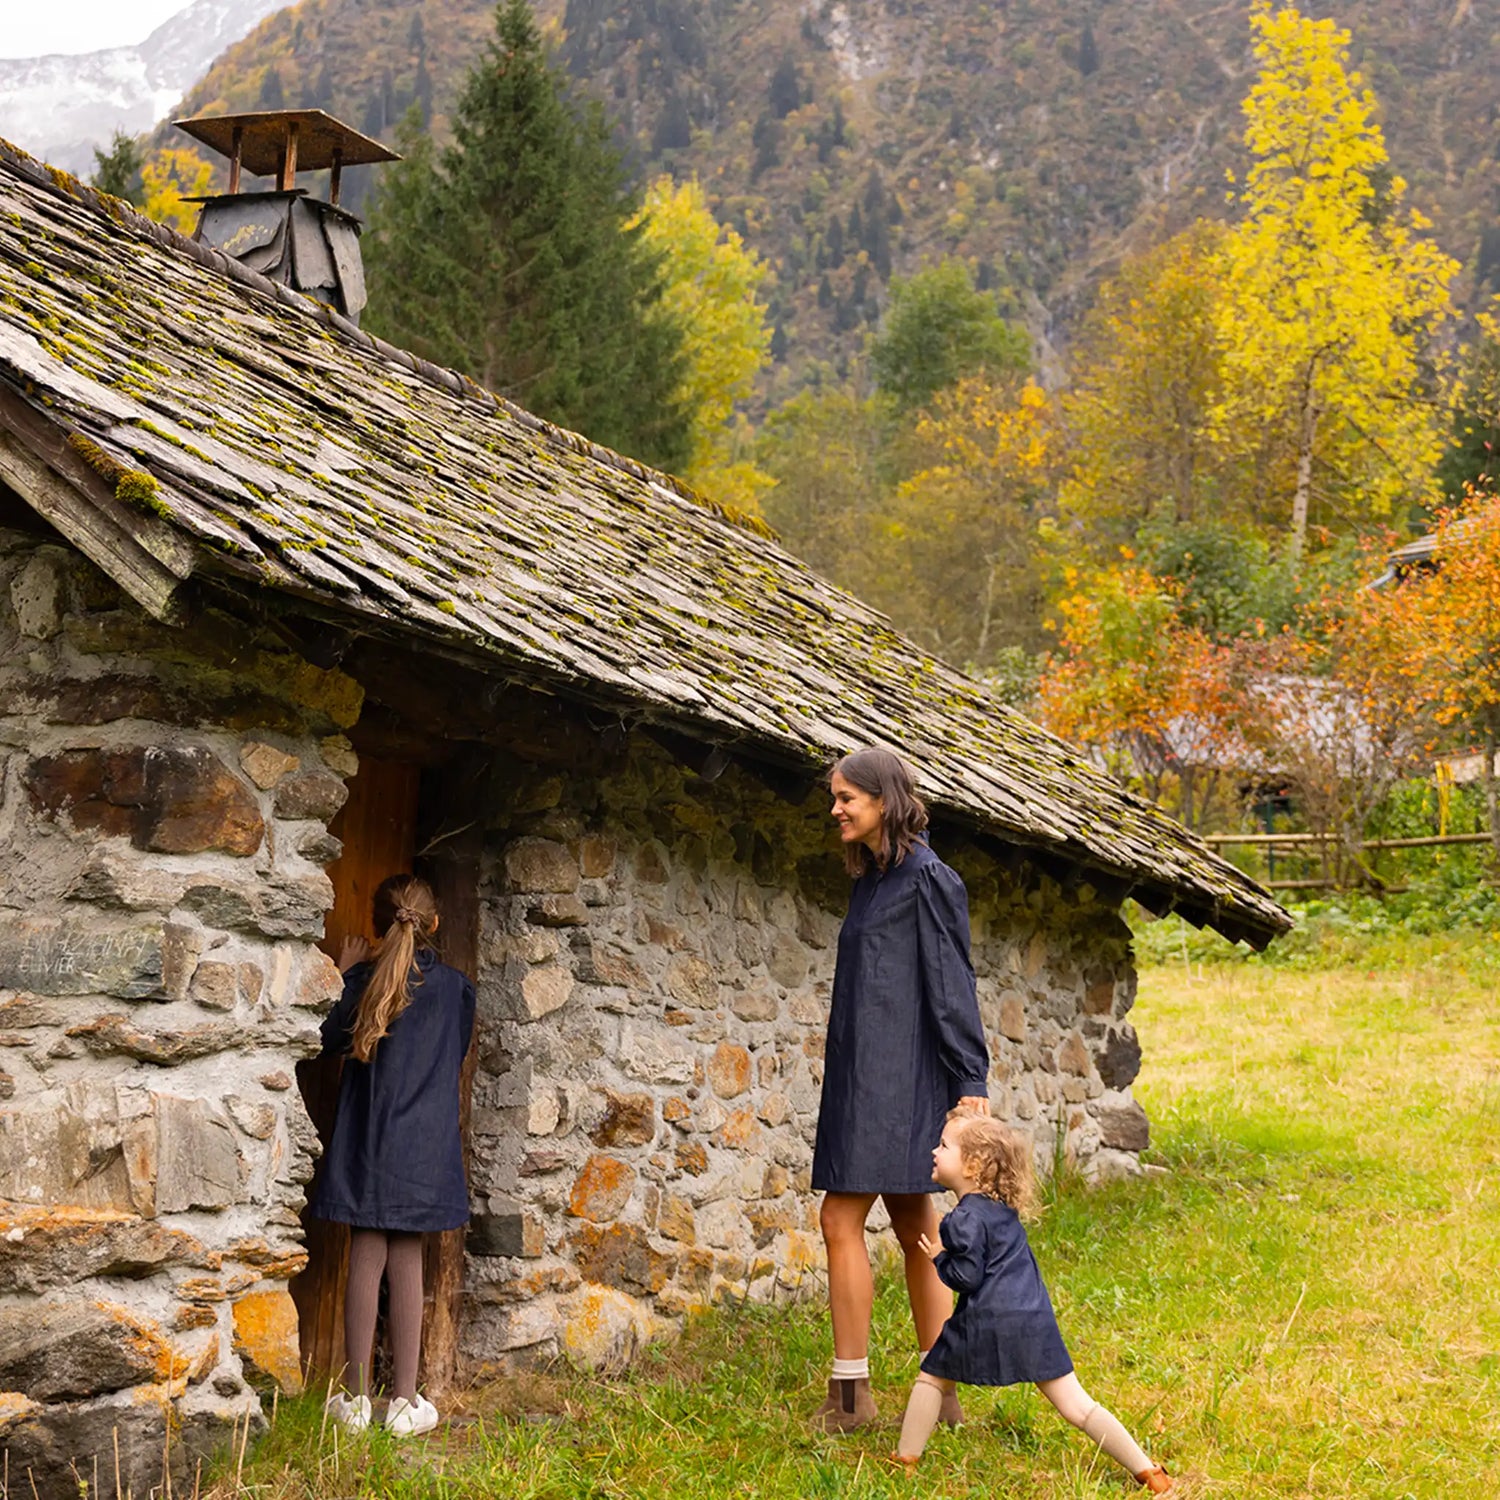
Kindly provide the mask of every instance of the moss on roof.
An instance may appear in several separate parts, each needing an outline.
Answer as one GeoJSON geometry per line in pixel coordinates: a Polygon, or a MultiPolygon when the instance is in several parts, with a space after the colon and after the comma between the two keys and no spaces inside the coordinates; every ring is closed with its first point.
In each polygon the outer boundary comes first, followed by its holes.
{"type": "Polygon", "coordinates": [[[676,480],[545,423],[466,380],[371,338],[325,307],[269,282],[0,143],[0,378],[44,414],[124,497],[174,525],[200,547],[201,569],[318,601],[322,606],[492,661],[505,674],[674,724],[750,754],[817,765],[856,745],[881,742],[905,751],[918,767],[924,793],[950,817],[1138,888],[1150,901],[1259,944],[1290,924],[1284,911],[1243,874],[980,686],[902,638],[884,617],[807,569],[759,521],[723,512],[676,480]]]}

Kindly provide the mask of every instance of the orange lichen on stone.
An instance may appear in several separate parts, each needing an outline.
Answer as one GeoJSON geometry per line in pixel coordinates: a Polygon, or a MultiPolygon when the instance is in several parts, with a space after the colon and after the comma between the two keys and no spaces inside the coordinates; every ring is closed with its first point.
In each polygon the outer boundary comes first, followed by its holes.
{"type": "Polygon", "coordinates": [[[302,1387],[298,1315],[290,1294],[285,1289],[250,1293],[236,1301],[233,1308],[234,1348],[245,1364],[247,1379],[259,1373],[290,1394],[299,1393],[302,1387]]]}
{"type": "Polygon", "coordinates": [[[574,1184],[569,1203],[569,1212],[576,1216],[600,1222],[614,1219],[629,1200],[636,1178],[635,1170],[627,1163],[615,1157],[595,1154],[589,1158],[574,1184]]]}

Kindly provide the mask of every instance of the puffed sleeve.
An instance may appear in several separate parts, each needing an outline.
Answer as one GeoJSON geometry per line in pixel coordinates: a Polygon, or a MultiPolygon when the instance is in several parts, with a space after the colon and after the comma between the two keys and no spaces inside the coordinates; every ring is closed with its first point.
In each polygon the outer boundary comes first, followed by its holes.
{"type": "Polygon", "coordinates": [[[960,1293],[972,1293],[977,1290],[983,1277],[984,1265],[984,1228],[982,1222],[963,1212],[960,1208],[947,1215],[940,1224],[940,1235],[944,1248],[934,1259],[934,1267],[940,1279],[953,1290],[960,1293]]]}
{"type": "Polygon", "coordinates": [[[962,1097],[985,1096],[988,1090],[989,1054],[977,1002],[974,972],[969,958],[969,924],[966,891],[958,874],[936,861],[919,872],[917,887],[919,958],[924,1002],[937,1036],[940,1055],[950,1081],[950,1108],[962,1097]]]}
{"type": "Polygon", "coordinates": [[[347,1053],[350,1049],[358,1005],[371,971],[371,965],[358,963],[345,974],[343,995],[323,1020],[320,1030],[323,1053],[347,1053]]]}

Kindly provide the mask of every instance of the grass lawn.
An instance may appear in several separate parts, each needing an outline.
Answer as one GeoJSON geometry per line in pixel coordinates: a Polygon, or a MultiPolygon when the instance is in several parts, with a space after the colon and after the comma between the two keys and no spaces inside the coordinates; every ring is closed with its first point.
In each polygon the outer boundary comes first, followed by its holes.
{"type": "MultiPolygon", "coordinates": [[[[1135,1016],[1147,1058],[1136,1090],[1152,1119],[1158,1176],[1090,1193],[1065,1182],[1031,1235],[1084,1385],[1123,1419],[1195,1496],[1476,1500],[1500,1494],[1500,998],[1486,968],[1441,955],[1411,967],[1290,972],[1262,966],[1162,966],[1144,971],[1135,1016]]],[[[881,1426],[842,1440],[810,1436],[802,1419],[820,1397],[830,1345],[818,1305],[721,1311],[696,1323],[680,1344],[652,1352],[626,1380],[536,1376],[470,1395],[467,1421],[403,1446],[378,1434],[336,1446],[312,1397],[281,1404],[273,1431],[221,1474],[212,1494],[282,1500],[363,1496],[571,1500],[575,1497],[760,1498],[926,1495],[1069,1500],[1125,1494],[1118,1473],[1029,1389],[965,1392],[968,1426],[936,1435],[915,1483],[883,1467],[915,1365],[902,1291],[887,1274],[878,1295],[875,1376],[881,1426]]]]}

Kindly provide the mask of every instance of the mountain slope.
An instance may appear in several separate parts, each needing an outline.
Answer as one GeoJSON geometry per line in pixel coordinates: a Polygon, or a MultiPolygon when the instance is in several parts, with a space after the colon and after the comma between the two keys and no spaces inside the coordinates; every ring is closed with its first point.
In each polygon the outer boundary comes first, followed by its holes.
{"type": "Polygon", "coordinates": [[[286,0],[198,0],[159,26],[142,44],[75,55],[56,55],[27,59],[0,59],[0,134],[50,163],[79,174],[92,170],[94,147],[107,145],[115,129],[139,135],[161,120],[225,47],[242,36],[286,0]]]}
{"type": "MultiPolygon", "coordinates": [[[[1222,212],[1226,172],[1239,153],[1240,102],[1251,81],[1247,8],[1212,0],[559,0],[539,0],[569,71],[613,111],[642,170],[700,176],[717,206],[776,267],[770,292],[784,356],[765,393],[772,396],[855,352],[883,303],[886,280],[942,253],[967,257],[984,285],[1005,286],[1043,344],[1052,323],[1067,324],[1117,258],[1196,214],[1222,212]]],[[[1469,265],[1462,293],[1500,287],[1500,98],[1500,0],[1351,0],[1304,6],[1353,30],[1355,58],[1382,103],[1394,162],[1447,248],[1469,265]]],[[[370,131],[390,135],[402,109],[418,98],[441,119],[461,76],[491,30],[489,0],[303,0],[230,49],[189,97],[185,108],[257,107],[269,97],[324,105],[370,131]]]]}

